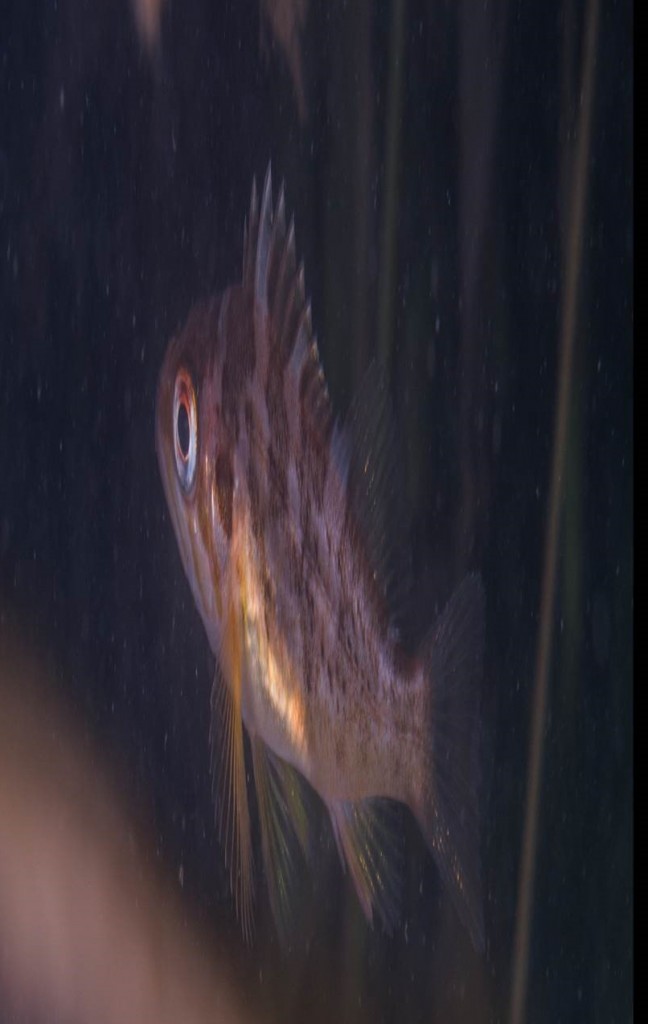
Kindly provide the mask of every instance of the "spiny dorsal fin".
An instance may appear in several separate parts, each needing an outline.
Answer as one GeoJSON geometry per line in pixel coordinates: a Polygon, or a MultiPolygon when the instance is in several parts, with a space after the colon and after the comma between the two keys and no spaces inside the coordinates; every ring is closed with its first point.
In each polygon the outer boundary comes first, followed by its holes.
{"type": "Polygon", "coordinates": [[[243,269],[242,280],[244,285],[252,288],[256,299],[263,309],[267,309],[268,301],[268,281],[271,257],[282,246],[285,238],[285,206],[283,202],[283,189],[278,205],[276,217],[273,208],[271,164],[269,164],[266,173],[262,193],[260,210],[255,178],[253,181],[249,217],[244,226],[243,269]]]}
{"type": "Polygon", "coordinates": [[[273,290],[272,314],[275,331],[280,338],[285,336],[283,319],[288,303],[289,292],[293,283],[297,267],[296,258],[295,235],[294,221],[291,217],[289,228],[281,246],[277,250],[277,273],[273,290]]]}
{"type": "Polygon", "coordinates": [[[269,165],[266,174],[262,195],[257,244],[254,265],[254,290],[257,301],[263,309],[267,308],[268,298],[268,273],[271,241],[273,237],[273,207],[271,166],[269,165]]]}
{"type": "Polygon", "coordinates": [[[374,911],[378,912],[387,931],[391,932],[398,921],[400,907],[403,871],[400,823],[396,803],[380,798],[372,798],[356,802],[336,801],[328,805],[337,846],[343,865],[348,867],[356,892],[366,918],[372,924],[374,911]]]}
{"type": "Polygon", "coordinates": [[[333,421],[328,393],[321,368],[316,340],[313,333],[310,303],[306,299],[304,264],[297,265],[294,224],[292,218],[286,232],[286,214],[283,184],[280,189],[276,209],[273,205],[271,165],[265,175],[260,210],[255,185],[253,187],[249,221],[244,232],[243,285],[252,289],[257,307],[267,315],[270,361],[279,377],[287,370],[294,383],[294,398],[303,403],[309,427],[318,435],[328,438],[333,421]]]}
{"type": "Polygon", "coordinates": [[[244,233],[243,270],[242,278],[244,284],[251,286],[253,282],[253,271],[258,239],[259,227],[259,211],[256,179],[253,179],[251,196],[249,220],[245,220],[244,233]]]}
{"type": "Polygon", "coordinates": [[[271,906],[278,933],[284,947],[288,947],[295,918],[296,898],[299,894],[299,883],[303,878],[304,858],[309,852],[309,810],[306,784],[297,771],[270,751],[259,737],[255,736],[252,740],[254,775],[258,803],[263,861],[271,906]]]}
{"type": "Polygon", "coordinates": [[[408,603],[411,596],[411,557],[405,538],[409,535],[401,464],[398,459],[393,416],[386,372],[378,363],[372,363],[366,373],[349,411],[347,435],[349,447],[349,493],[360,543],[367,554],[375,582],[386,602],[392,624],[400,634],[406,628],[408,621],[408,603]]]}
{"type": "Polygon", "coordinates": [[[253,929],[253,905],[254,895],[252,842],[246,778],[241,700],[241,651],[238,637],[232,637],[236,627],[228,623],[224,640],[224,656],[228,662],[229,676],[232,680],[232,689],[226,684],[217,662],[212,689],[212,712],[210,734],[212,765],[212,791],[217,810],[219,837],[223,846],[238,918],[246,941],[251,941],[253,929]]]}

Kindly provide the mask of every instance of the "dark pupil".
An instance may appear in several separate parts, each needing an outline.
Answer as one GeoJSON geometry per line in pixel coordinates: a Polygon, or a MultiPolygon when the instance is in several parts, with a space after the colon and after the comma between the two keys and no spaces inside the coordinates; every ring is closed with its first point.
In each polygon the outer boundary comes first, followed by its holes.
{"type": "Polygon", "coordinates": [[[187,458],[189,453],[190,433],[189,417],[187,408],[185,403],[181,402],[178,409],[177,428],[179,446],[183,459],[187,458]]]}

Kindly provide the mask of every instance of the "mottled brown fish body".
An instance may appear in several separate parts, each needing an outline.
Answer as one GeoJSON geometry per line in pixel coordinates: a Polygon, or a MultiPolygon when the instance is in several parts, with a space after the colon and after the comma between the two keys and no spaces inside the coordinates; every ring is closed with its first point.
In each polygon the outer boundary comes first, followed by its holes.
{"type": "Polygon", "coordinates": [[[269,173],[259,208],[255,190],[245,234],[242,282],[193,310],[183,331],[171,342],[161,371],[157,402],[156,443],[164,488],[185,569],[217,660],[213,730],[218,789],[224,790],[220,821],[239,911],[246,933],[252,921],[252,858],[242,726],[250,733],[264,858],[275,917],[284,921],[292,854],[287,838],[293,827],[302,846],[307,845],[302,776],[314,787],[327,805],[340,852],[368,918],[376,911],[391,926],[398,915],[398,881],[392,861],[385,798],[407,803],[417,818],[462,917],[478,946],[483,940],[478,841],[479,691],[483,629],[483,592],[478,578],[468,576],[414,658],[403,653],[390,606],[390,583],[400,573],[392,555],[393,535],[382,514],[391,466],[385,416],[371,377],[367,402],[357,404],[352,425],[344,430],[333,418],[305,298],[303,269],[296,266],[293,224],[286,228],[283,192],[274,208],[269,173]]]}

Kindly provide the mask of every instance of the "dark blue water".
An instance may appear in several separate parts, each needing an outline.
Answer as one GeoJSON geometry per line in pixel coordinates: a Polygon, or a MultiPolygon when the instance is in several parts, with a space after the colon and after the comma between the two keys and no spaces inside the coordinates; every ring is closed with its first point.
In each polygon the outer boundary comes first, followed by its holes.
{"type": "MultiPolygon", "coordinates": [[[[252,992],[273,1019],[500,1020],[508,1019],[535,669],[570,237],[588,4],[401,4],[311,2],[286,54],[264,6],[196,0],[162,7],[159,46],[150,54],[138,36],[130,5],[70,1],[7,5],[0,16],[0,608],[16,616],[55,671],[85,727],[154,824],[158,859],[175,877],[181,867],[186,913],[232,947],[252,992]],[[262,902],[255,947],[241,944],[213,820],[209,775],[208,716],[212,658],[182,570],[158,475],[153,438],[155,387],[165,347],[195,299],[238,278],[252,176],[262,178],[269,160],[293,211],[322,358],[335,406],[343,412],[372,356],[379,353],[389,367],[409,505],[416,578],[411,630],[413,644],[468,568],[482,572],[487,598],[485,670],[483,863],[487,950],[478,958],[456,919],[413,823],[405,821],[407,864],[403,925],[392,938],[368,931],[325,829],[307,893],[303,940],[286,960],[262,902]]],[[[526,1005],[529,1021],[626,1021],[632,1016],[633,274],[632,10],[629,3],[602,4],[596,38],[568,424],[560,522],[526,1005]]],[[[289,25],[300,5],[276,5],[289,25]]]]}

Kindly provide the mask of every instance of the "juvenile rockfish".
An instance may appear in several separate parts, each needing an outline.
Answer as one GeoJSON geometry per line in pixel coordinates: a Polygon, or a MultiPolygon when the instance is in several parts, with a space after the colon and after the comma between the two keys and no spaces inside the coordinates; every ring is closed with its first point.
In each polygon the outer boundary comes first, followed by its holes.
{"type": "Polygon", "coordinates": [[[394,461],[384,388],[373,370],[345,428],[334,420],[314,338],[302,267],[297,268],[293,224],[287,229],[283,188],[274,207],[269,169],[259,205],[255,186],[245,229],[242,280],[218,296],[197,305],[167,351],[159,378],[156,417],[156,449],[166,497],[186,573],[217,661],[212,697],[212,742],[220,826],[243,932],[250,935],[254,876],[242,726],[249,734],[260,821],[262,852],[272,907],[279,925],[285,920],[296,838],[307,847],[304,777],[327,806],[342,862],[348,869],[368,920],[376,911],[389,928],[398,915],[398,864],[389,808],[395,800],[410,806],[475,946],[484,945],[479,855],[479,697],[483,640],[483,590],[478,576],[467,576],[413,657],[400,642],[393,597],[400,581],[396,537],[403,525],[389,521],[394,461]]]}

